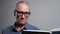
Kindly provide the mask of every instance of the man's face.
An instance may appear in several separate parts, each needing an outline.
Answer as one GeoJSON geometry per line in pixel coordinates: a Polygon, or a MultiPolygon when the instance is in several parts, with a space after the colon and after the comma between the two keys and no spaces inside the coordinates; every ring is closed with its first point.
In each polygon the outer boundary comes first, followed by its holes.
{"type": "Polygon", "coordinates": [[[17,22],[20,24],[26,24],[28,20],[28,18],[30,14],[29,10],[30,10],[28,5],[27,5],[23,3],[19,4],[18,4],[17,8],[19,8],[15,11],[17,12],[16,17],[17,22]]]}

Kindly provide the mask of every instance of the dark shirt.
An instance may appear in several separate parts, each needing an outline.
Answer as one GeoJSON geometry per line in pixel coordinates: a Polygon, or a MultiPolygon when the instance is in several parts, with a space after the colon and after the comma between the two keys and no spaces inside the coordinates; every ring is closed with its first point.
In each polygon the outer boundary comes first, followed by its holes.
{"type": "Polygon", "coordinates": [[[8,27],[3,30],[2,34],[22,34],[22,31],[25,30],[40,30],[38,28],[29,24],[26,24],[24,29],[20,31],[17,31],[15,26],[13,25],[8,27]]]}

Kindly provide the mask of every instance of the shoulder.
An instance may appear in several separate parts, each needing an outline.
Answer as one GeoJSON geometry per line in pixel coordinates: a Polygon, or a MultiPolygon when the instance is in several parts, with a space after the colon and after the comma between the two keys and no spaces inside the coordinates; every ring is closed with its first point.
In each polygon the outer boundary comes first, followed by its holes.
{"type": "Polygon", "coordinates": [[[35,26],[31,25],[32,24],[27,24],[26,27],[28,30],[41,30],[35,26]]]}
{"type": "Polygon", "coordinates": [[[11,26],[9,26],[4,29],[3,29],[2,33],[10,32],[12,30],[13,26],[12,24],[11,26]]]}

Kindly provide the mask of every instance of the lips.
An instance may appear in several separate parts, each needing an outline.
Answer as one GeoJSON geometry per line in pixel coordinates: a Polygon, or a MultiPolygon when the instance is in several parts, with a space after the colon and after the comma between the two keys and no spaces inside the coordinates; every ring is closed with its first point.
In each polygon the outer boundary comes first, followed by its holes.
{"type": "Polygon", "coordinates": [[[20,22],[24,22],[24,20],[20,20],[20,22]]]}
{"type": "Polygon", "coordinates": [[[25,21],[23,20],[18,19],[20,20],[17,21],[23,23],[25,21]]]}

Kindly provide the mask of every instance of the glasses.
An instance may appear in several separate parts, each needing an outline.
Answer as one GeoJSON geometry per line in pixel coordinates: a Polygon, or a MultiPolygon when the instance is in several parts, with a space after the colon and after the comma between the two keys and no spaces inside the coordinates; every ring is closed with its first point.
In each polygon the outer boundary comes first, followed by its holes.
{"type": "Polygon", "coordinates": [[[26,12],[15,10],[18,14],[19,15],[23,15],[23,14],[28,17],[31,13],[30,12],[26,12]]]}

